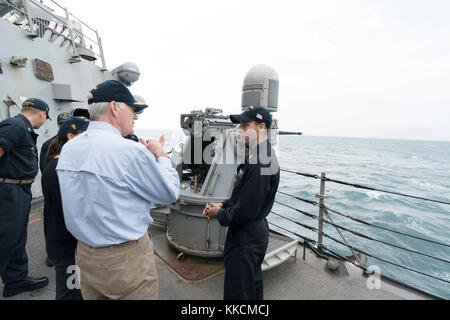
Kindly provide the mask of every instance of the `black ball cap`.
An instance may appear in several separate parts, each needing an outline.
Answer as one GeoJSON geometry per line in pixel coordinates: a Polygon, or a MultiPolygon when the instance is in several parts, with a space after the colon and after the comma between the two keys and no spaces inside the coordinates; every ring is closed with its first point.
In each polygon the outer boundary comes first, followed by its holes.
{"type": "Polygon", "coordinates": [[[59,114],[57,118],[57,124],[60,125],[64,122],[72,117],[73,116],[69,113],[64,112],[64,113],[59,114]]]}
{"type": "Polygon", "coordinates": [[[58,136],[61,140],[65,137],[70,133],[74,134],[81,131],[86,131],[88,127],[90,122],[88,118],[82,117],[73,117],[63,122],[58,132],[58,136]]]}
{"type": "Polygon", "coordinates": [[[266,128],[270,129],[272,122],[272,116],[269,111],[267,111],[264,107],[258,106],[248,106],[245,112],[239,115],[230,115],[230,119],[233,123],[250,122],[255,121],[259,123],[266,123],[266,128]]]}
{"type": "Polygon", "coordinates": [[[114,101],[124,103],[130,106],[135,108],[135,112],[140,113],[149,106],[144,103],[137,102],[134,97],[126,86],[119,81],[115,80],[109,80],[97,85],[97,87],[90,91],[93,97],[92,99],[89,99],[88,104],[114,101]]]}
{"type": "Polygon", "coordinates": [[[45,111],[47,116],[47,119],[51,120],[51,118],[49,116],[49,108],[48,104],[44,101],[36,98],[32,98],[27,100],[22,104],[22,107],[30,107],[43,111],[45,111]]]}

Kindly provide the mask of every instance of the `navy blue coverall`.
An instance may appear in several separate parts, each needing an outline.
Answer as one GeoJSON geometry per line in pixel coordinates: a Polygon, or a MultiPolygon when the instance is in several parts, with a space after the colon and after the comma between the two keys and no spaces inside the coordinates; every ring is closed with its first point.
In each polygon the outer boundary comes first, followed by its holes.
{"type": "Polygon", "coordinates": [[[42,174],[43,174],[45,167],[45,161],[46,155],[50,146],[53,141],[57,139],[57,136],[55,136],[51,138],[43,143],[40,151],[39,162],[39,168],[42,174]]]}
{"type": "MultiPolygon", "coordinates": [[[[0,275],[5,285],[23,280],[28,275],[28,257],[25,248],[27,240],[27,230],[32,198],[31,184],[11,184],[0,182],[0,275]]],[[[0,178],[16,180],[33,180],[38,172],[38,154],[36,144],[38,135],[34,131],[30,122],[24,115],[20,114],[15,117],[6,119],[0,123],[0,147],[6,152],[0,159],[0,178]]]]}
{"type": "Polygon", "coordinates": [[[257,148],[251,149],[243,164],[238,167],[235,185],[230,199],[223,202],[224,208],[219,210],[217,217],[221,225],[229,227],[227,235],[224,253],[225,272],[224,295],[224,300],[263,300],[263,283],[261,265],[264,259],[268,244],[269,229],[266,218],[272,209],[279,183],[280,177],[279,164],[269,141],[260,144],[257,148]]]}

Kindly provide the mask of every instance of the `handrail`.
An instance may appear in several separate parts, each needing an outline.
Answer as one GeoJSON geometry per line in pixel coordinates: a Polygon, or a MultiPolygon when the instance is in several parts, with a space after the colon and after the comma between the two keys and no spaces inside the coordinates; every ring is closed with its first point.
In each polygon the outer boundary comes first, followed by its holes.
{"type": "MultiPolygon", "coordinates": [[[[375,271],[370,271],[365,267],[358,264],[351,260],[328,248],[327,246],[319,244],[316,241],[301,235],[297,233],[270,222],[268,223],[272,226],[288,232],[304,240],[303,246],[309,245],[310,246],[309,242],[316,245],[326,251],[330,254],[342,260],[350,263],[364,271],[366,274],[371,275],[375,274],[375,271]]],[[[382,274],[379,274],[381,278],[401,285],[409,288],[416,291],[429,296],[435,299],[444,300],[444,298],[437,296],[410,285],[382,274]]],[[[318,252],[314,251],[317,256],[318,252]]],[[[280,215],[281,218],[285,218],[284,217],[280,215]]],[[[324,255],[319,255],[322,257],[324,255]]],[[[325,256],[324,258],[328,260],[325,256]]]]}
{"type": "Polygon", "coordinates": [[[356,247],[352,246],[337,239],[311,226],[306,225],[294,220],[285,217],[272,211],[271,212],[271,213],[284,218],[302,227],[312,231],[315,232],[319,233],[328,238],[340,244],[350,248],[361,253],[365,255],[384,262],[404,269],[438,280],[442,281],[443,282],[450,283],[450,281],[445,279],[440,278],[435,276],[424,273],[420,271],[409,268],[392,262],[378,257],[368,253],[365,251],[356,247]]]}
{"type": "Polygon", "coordinates": [[[281,171],[295,174],[316,179],[320,179],[329,182],[350,186],[357,188],[364,189],[372,191],[376,191],[391,194],[422,200],[427,201],[439,203],[447,205],[450,205],[450,202],[438,200],[430,199],[428,198],[411,195],[376,188],[371,187],[360,184],[351,183],[343,181],[327,178],[321,178],[320,176],[316,175],[307,174],[299,172],[290,171],[290,170],[281,169],[281,171]]]}
{"type": "Polygon", "coordinates": [[[3,3],[8,6],[9,6],[18,11],[24,14],[25,16],[26,14],[26,12],[21,9],[8,1],[3,3]]]}
{"type": "MultiPolygon", "coordinates": [[[[93,29],[88,25],[71,13],[70,14],[70,15],[85,26],[91,30],[91,31],[95,32],[97,31],[93,29]]],[[[56,2],[57,1],[51,0],[51,2],[52,2],[56,5],[63,10],[67,9],[63,7],[56,2]]],[[[31,1],[33,0],[29,0],[31,1]]]]}
{"type": "MultiPolygon", "coordinates": [[[[64,20],[60,18],[37,3],[33,0],[27,0],[29,1],[37,6],[49,14],[54,18],[61,22],[64,26],[69,27],[67,21],[64,20]]],[[[83,33],[77,30],[71,30],[74,32],[83,37],[88,39],[97,45],[99,44],[95,41],[97,40],[92,39],[83,33]]],[[[68,13],[77,20],[85,25],[83,22],[78,20],[79,19],[72,15],[74,14],[68,13]]],[[[86,25],[86,26],[94,32],[96,31],[93,29],[86,25]]],[[[64,10],[66,10],[66,8],[64,8],[59,5],[58,6],[64,10]]],[[[53,0],[51,1],[55,3],[53,0]]]]}
{"type": "Polygon", "coordinates": [[[377,228],[387,231],[395,233],[406,236],[420,240],[432,243],[443,246],[450,247],[450,244],[447,244],[428,239],[412,235],[395,230],[388,228],[376,225],[363,220],[340,212],[334,209],[328,208],[330,207],[325,206],[325,209],[332,212],[355,221],[361,223],[377,228]]]}
{"type": "MultiPolygon", "coordinates": [[[[326,251],[330,252],[331,254],[340,259],[348,262],[363,270],[365,272],[369,274],[373,274],[376,272],[368,272],[368,269],[364,266],[357,264],[353,261],[333,251],[324,245],[322,244],[318,244],[316,241],[301,235],[297,233],[275,224],[271,223],[269,224],[271,225],[282,230],[289,232],[300,238],[304,240],[304,244],[305,246],[305,242],[310,242],[317,245],[326,251]]],[[[282,218],[286,218],[280,215],[279,215],[282,218]]]]}
{"type": "MultiPolygon", "coordinates": [[[[449,260],[444,259],[427,254],[423,253],[410,249],[393,244],[387,242],[382,240],[377,239],[356,231],[347,228],[336,224],[332,221],[326,220],[312,214],[307,213],[290,206],[278,201],[274,201],[277,203],[293,210],[295,210],[311,218],[325,223],[333,226],[337,228],[351,233],[359,237],[360,237],[387,245],[400,249],[410,252],[418,254],[424,256],[450,264],[449,260]]],[[[295,221],[290,220],[294,223],[295,221]]]]}
{"type": "MultiPolygon", "coordinates": [[[[406,236],[420,240],[436,244],[443,246],[450,247],[450,244],[442,243],[437,241],[424,238],[402,232],[396,230],[381,226],[368,222],[356,217],[351,216],[331,208],[327,206],[323,206],[324,209],[332,212],[344,217],[360,223],[387,231],[398,234],[406,236]]],[[[318,202],[313,201],[296,196],[292,195],[279,191],[277,193],[282,194],[304,202],[316,206],[321,206],[318,202]]],[[[293,209],[303,214],[308,215],[307,213],[298,209],[293,209]]]]}
{"type": "MultiPolygon", "coordinates": [[[[320,175],[281,169],[281,171],[298,175],[313,179],[320,180],[320,193],[316,195],[318,201],[307,199],[278,190],[278,194],[290,197],[308,204],[319,208],[319,214],[318,216],[291,206],[280,201],[275,200],[276,203],[296,211],[318,221],[318,228],[313,227],[288,218],[272,211],[271,213],[294,223],[299,226],[317,233],[318,237],[318,241],[312,241],[308,239],[309,242],[316,244],[319,251],[325,250],[331,252],[330,250],[325,248],[322,242],[322,236],[349,248],[356,258],[355,251],[367,256],[391,265],[435,279],[443,282],[450,283],[450,281],[388,260],[377,256],[360,249],[349,244],[340,230],[348,232],[360,237],[399,249],[414,253],[419,255],[450,264],[449,260],[424,253],[381,240],[339,225],[332,220],[330,213],[334,213],[357,222],[373,227],[405,236],[447,247],[450,247],[450,244],[424,238],[402,232],[374,224],[338,211],[325,205],[325,199],[328,198],[325,194],[325,182],[331,182],[341,184],[353,187],[393,194],[406,197],[450,205],[450,202],[425,198],[371,187],[328,178],[324,172],[320,175]],[[343,242],[331,236],[323,231],[323,222],[335,227],[343,242]],[[328,219],[323,218],[325,213],[328,219]]],[[[359,264],[352,263],[357,266],[365,268],[363,260],[357,259],[359,264]]],[[[276,226],[298,236],[300,236],[297,232],[276,226]]]]}
{"type": "Polygon", "coordinates": [[[13,4],[9,2],[4,3],[9,6],[24,15],[28,17],[28,23],[31,33],[36,33],[34,23],[37,23],[45,28],[48,26],[37,18],[31,17],[29,10],[29,6],[28,2],[33,3],[34,5],[50,15],[55,21],[64,25],[64,27],[68,29],[70,34],[70,38],[68,38],[73,46],[74,56],[79,56],[76,49],[75,38],[74,34],[77,34],[77,36],[88,40],[98,48],[99,54],[94,51],[94,55],[100,58],[102,63],[102,70],[107,70],[106,65],[101,39],[97,30],[95,30],[78,18],[71,13],[65,8],[53,0],[50,1],[53,3],[65,12],[66,16],[66,20],[61,18],[38,3],[33,0],[25,0],[24,3],[24,10],[21,9],[13,4]],[[70,17],[72,17],[90,30],[96,34],[96,41],[84,33],[74,29],[70,26],[69,21],[70,17]]]}

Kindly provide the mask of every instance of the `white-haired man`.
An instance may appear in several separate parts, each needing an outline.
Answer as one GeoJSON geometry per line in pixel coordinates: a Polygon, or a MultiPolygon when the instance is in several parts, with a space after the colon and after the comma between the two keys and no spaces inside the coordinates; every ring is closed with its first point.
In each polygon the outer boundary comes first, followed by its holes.
{"type": "Polygon", "coordinates": [[[87,131],[65,145],[59,160],[57,170],[60,183],[64,215],[67,228],[78,241],[76,256],[76,264],[80,271],[82,295],[84,299],[158,299],[158,281],[155,264],[152,242],[147,232],[152,219],[149,213],[151,203],[166,204],[175,202],[179,194],[179,177],[163,149],[164,139],[135,142],[122,138],[134,132],[134,122],[147,105],[137,102],[127,88],[120,81],[110,80],[99,85],[91,91],[89,112],[91,117],[91,122],[87,131]]]}

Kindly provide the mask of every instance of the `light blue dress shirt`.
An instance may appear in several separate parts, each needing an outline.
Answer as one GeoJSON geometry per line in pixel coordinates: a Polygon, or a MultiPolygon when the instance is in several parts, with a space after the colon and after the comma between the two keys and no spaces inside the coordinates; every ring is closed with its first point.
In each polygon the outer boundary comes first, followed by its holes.
{"type": "Polygon", "coordinates": [[[139,239],[146,233],[149,226],[153,221],[149,213],[151,204],[167,204],[175,202],[179,195],[179,177],[170,160],[161,156],[158,160],[142,144],[123,138],[118,130],[108,123],[92,121],[87,131],[65,144],[58,161],[57,172],[59,180],[66,227],[76,239],[93,247],[102,247],[120,244],[125,242],[139,239]]]}

